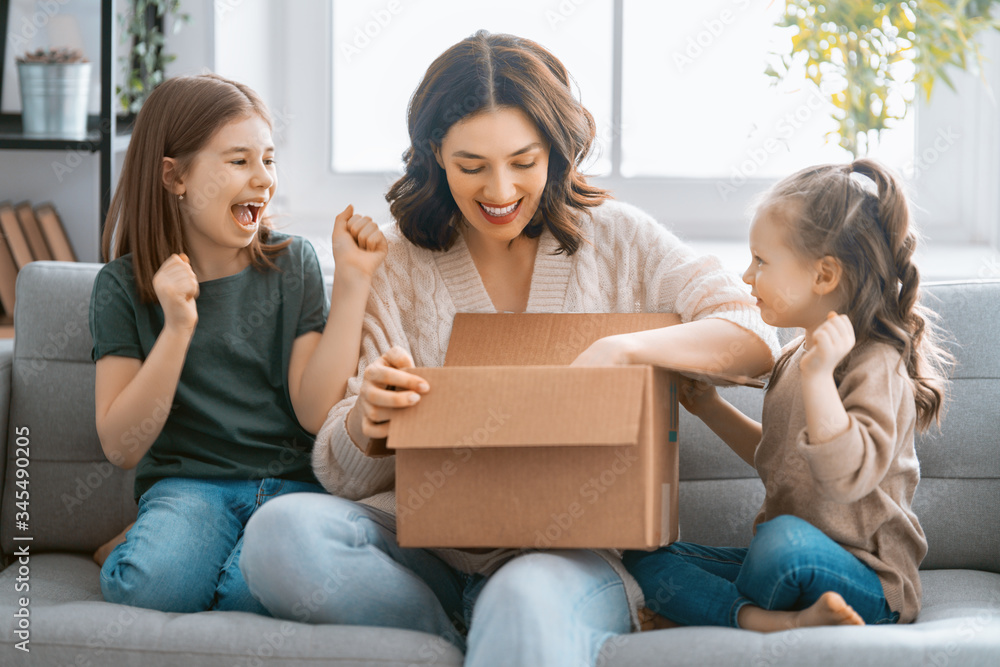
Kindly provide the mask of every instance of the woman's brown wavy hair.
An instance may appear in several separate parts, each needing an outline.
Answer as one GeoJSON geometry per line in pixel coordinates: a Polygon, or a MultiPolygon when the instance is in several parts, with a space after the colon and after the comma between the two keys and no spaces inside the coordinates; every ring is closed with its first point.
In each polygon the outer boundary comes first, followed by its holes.
{"type": "MultiPolygon", "coordinates": [[[[168,78],[149,95],[139,112],[122,167],[121,176],[106,219],[101,250],[105,261],[131,253],[139,295],[144,304],[157,301],[152,282],[154,274],[171,254],[187,252],[187,246],[178,197],[164,187],[162,179],[164,157],[176,158],[181,175],[189,169],[195,156],[219,129],[230,122],[257,115],[273,129],[270,113],[260,97],[249,87],[214,74],[168,78]]],[[[265,217],[248,248],[252,266],[259,270],[276,268],[271,260],[287,247],[291,240],[276,244],[268,244],[271,233],[270,221],[265,217]]]]}
{"type": "MultiPolygon", "coordinates": [[[[934,422],[940,424],[948,377],[955,358],[942,346],[942,335],[935,324],[936,314],[920,304],[919,273],[912,260],[918,237],[912,228],[909,207],[899,178],[875,160],[860,159],[848,164],[830,164],[807,168],[779,182],[765,195],[759,210],[778,208],[791,215],[781,216],[790,227],[787,239],[800,256],[809,260],[831,255],[842,264],[841,293],[844,297],[846,312],[855,330],[856,345],[834,372],[838,384],[852,355],[868,342],[879,341],[898,349],[914,388],[918,428],[925,430],[934,422]]],[[[791,348],[777,361],[770,382],[775,383],[795,350],[791,348]]]]}
{"type": "Polygon", "coordinates": [[[534,239],[547,227],[560,243],[560,252],[571,254],[578,249],[582,236],[575,219],[578,213],[611,197],[606,191],[589,185],[579,169],[594,141],[596,129],[593,117],[572,94],[570,77],[564,65],[546,49],[532,41],[510,35],[480,31],[449,48],[432,63],[411,98],[408,110],[409,147],[404,153],[405,173],[385,194],[391,211],[405,237],[416,245],[433,250],[447,250],[455,241],[463,218],[449,188],[444,170],[438,164],[433,154],[452,125],[475,114],[507,107],[523,110],[551,146],[546,183],[538,210],[522,233],[534,239]]]}

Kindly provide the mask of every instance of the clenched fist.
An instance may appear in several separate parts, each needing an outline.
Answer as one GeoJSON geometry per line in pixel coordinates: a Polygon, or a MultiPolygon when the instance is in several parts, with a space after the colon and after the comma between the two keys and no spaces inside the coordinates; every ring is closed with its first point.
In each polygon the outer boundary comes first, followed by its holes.
{"type": "Polygon", "coordinates": [[[814,331],[808,348],[800,359],[800,369],[803,375],[823,375],[832,374],[836,367],[855,345],[855,333],[852,323],[846,314],[838,314],[831,311],[824,322],[814,331]]]}
{"type": "Polygon", "coordinates": [[[355,274],[370,278],[386,256],[388,249],[387,241],[378,226],[370,217],[354,214],[354,206],[350,205],[336,217],[332,237],[332,248],[335,264],[335,273],[341,275],[355,274]]]}
{"type": "Polygon", "coordinates": [[[170,328],[190,335],[194,330],[198,320],[198,315],[195,300],[199,293],[198,281],[186,254],[171,254],[153,276],[153,288],[164,313],[164,328],[170,328]]]}

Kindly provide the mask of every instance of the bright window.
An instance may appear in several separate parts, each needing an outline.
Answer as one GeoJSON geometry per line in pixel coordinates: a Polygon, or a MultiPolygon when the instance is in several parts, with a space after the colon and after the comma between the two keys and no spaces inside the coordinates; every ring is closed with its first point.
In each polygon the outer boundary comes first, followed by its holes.
{"type": "MultiPolygon", "coordinates": [[[[332,166],[336,173],[399,171],[402,153],[408,145],[406,118],[407,101],[430,63],[448,47],[482,28],[497,33],[507,32],[536,41],[555,53],[576,79],[585,106],[591,111],[603,136],[610,137],[612,89],[612,0],[567,0],[561,3],[520,0],[484,3],[455,0],[415,3],[402,0],[356,0],[333,2],[332,166]]],[[[609,171],[610,150],[602,150],[591,171],[609,171]]]]}
{"type": "MultiPolygon", "coordinates": [[[[775,27],[786,4],[780,0],[766,3],[743,0],[705,0],[695,3],[664,3],[651,0],[624,0],[622,175],[725,179],[735,182],[751,177],[780,177],[811,164],[848,161],[851,156],[829,133],[837,128],[829,113],[833,107],[801,71],[776,87],[764,72],[773,52],[787,52],[791,47],[789,29],[775,27]]],[[[912,112],[900,126],[882,134],[881,142],[869,155],[901,168],[913,158],[914,128],[912,112]]]]}
{"type": "MultiPolygon", "coordinates": [[[[588,174],[633,177],[713,179],[722,187],[752,178],[777,178],[812,163],[846,161],[851,155],[838,146],[828,101],[804,76],[774,86],[764,72],[771,52],[789,49],[789,30],[774,27],[784,8],[783,1],[715,0],[687,3],[652,0],[506,0],[502,3],[471,3],[466,0],[436,0],[433,4],[386,0],[333,1],[332,167],[336,173],[398,172],[407,142],[405,111],[408,99],[429,63],[446,48],[479,29],[516,34],[540,42],[562,60],[577,81],[584,105],[594,114],[599,139],[587,167],[588,174]],[[615,76],[620,76],[621,101],[614,100],[615,76]],[[617,101],[621,120],[614,118],[617,101]]],[[[912,162],[914,143],[913,113],[895,129],[883,133],[881,143],[870,154],[902,169],[912,162]]]]}

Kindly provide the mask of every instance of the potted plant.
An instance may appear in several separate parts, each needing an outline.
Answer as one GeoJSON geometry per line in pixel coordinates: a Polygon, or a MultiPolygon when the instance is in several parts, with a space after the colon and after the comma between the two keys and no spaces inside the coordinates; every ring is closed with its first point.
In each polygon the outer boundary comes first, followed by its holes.
{"type": "Polygon", "coordinates": [[[180,13],[180,0],[131,0],[125,4],[126,10],[118,16],[122,31],[122,43],[126,47],[120,61],[124,71],[124,83],[115,90],[120,103],[119,114],[126,123],[133,120],[145,100],[155,87],[165,79],[165,66],[177,57],[165,52],[164,20],[169,14],[174,17],[173,29],[175,33],[191,19],[187,13],[180,13]]]}
{"type": "Polygon", "coordinates": [[[786,0],[784,15],[777,25],[795,29],[789,53],[777,53],[778,61],[768,65],[766,73],[779,82],[799,67],[804,67],[806,76],[834,104],[832,115],[838,125],[839,144],[855,156],[864,155],[880,133],[904,117],[919,88],[928,100],[937,79],[954,89],[948,70],[952,67],[964,70],[981,65],[982,56],[974,39],[978,33],[990,29],[1000,29],[1000,21],[991,17],[991,10],[998,0],[901,0],[878,2],[870,0],[786,0]]]}
{"type": "Polygon", "coordinates": [[[90,87],[91,63],[76,49],[39,49],[16,59],[22,105],[22,121],[25,135],[80,139],[86,138],[87,126],[87,105],[90,87]]]}

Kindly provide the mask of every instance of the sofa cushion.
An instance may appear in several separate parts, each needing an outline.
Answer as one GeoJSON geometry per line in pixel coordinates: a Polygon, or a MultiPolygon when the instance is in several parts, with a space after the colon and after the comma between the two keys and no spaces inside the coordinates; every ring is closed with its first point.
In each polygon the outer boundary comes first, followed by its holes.
{"type": "MultiPolygon", "coordinates": [[[[204,612],[197,614],[169,614],[101,602],[97,567],[87,556],[74,554],[44,554],[30,557],[31,654],[16,650],[13,623],[0,624],[0,649],[6,665],[132,665],[154,666],[246,665],[462,665],[462,656],[454,647],[431,635],[403,630],[348,626],[310,625],[235,612],[204,612]]],[[[730,664],[737,653],[750,665],[829,665],[831,655],[838,655],[838,662],[856,667],[907,664],[993,666],[1000,651],[1000,574],[963,570],[940,570],[922,573],[924,592],[922,611],[914,625],[853,628],[814,628],[767,635],[724,628],[683,628],[619,636],[608,641],[602,650],[603,666],[662,664],[668,655],[672,665],[730,664]]],[[[17,566],[0,571],[0,590],[14,591],[17,566]]],[[[0,617],[11,619],[17,609],[15,595],[0,597],[0,617]]]]}
{"type": "Polygon", "coordinates": [[[736,664],[764,667],[783,665],[799,667],[826,667],[831,664],[850,665],[854,667],[882,667],[886,665],[923,665],[975,667],[994,667],[1000,654],[1000,574],[962,570],[940,570],[921,573],[924,591],[923,608],[915,624],[809,628],[769,634],[749,632],[728,628],[697,627],[668,629],[616,637],[605,643],[599,663],[607,667],[662,664],[699,666],[736,664]]]}
{"type": "MultiPolygon", "coordinates": [[[[65,665],[169,667],[193,667],[227,665],[277,665],[297,667],[317,667],[321,665],[358,666],[462,665],[462,653],[444,640],[428,634],[405,630],[350,626],[315,625],[279,620],[241,612],[166,613],[101,602],[98,568],[88,556],[73,554],[44,554],[30,557],[30,654],[16,649],[13,622],[0,623],[0,649],[4,665],[65,665]]],[[[0,617],[11,619],[17,610],[16,595],[0,596],[0,617]]],[[[13,565],[0,573],[0,590],[14,591],[17,566],[13,565]]]]}

